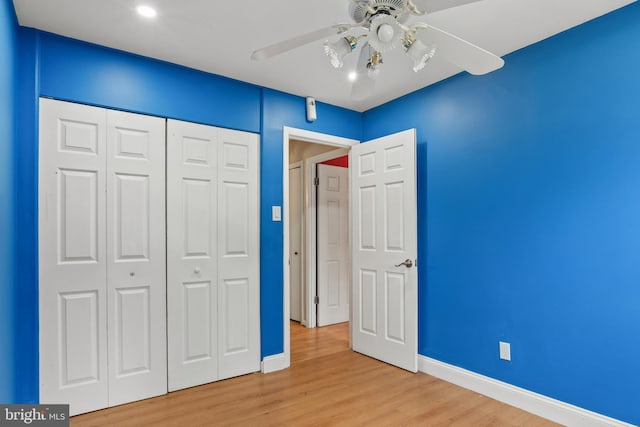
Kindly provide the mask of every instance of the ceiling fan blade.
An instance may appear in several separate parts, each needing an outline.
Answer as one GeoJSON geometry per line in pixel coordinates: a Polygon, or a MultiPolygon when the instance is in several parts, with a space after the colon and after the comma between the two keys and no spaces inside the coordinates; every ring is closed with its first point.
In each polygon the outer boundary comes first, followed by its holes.
{"type": "Polygon", "coordinates": [[[351,94],[352,98],[356,100],[362,100],[368,97],[372,92],[375,86],[375,81],[369,78],[366,73],[360,73],[355,81],[353,82],[351,94]]]}
{"type": "Polygon", "coordinates": [[[280,42],[258,50],[254,51],[251,56],[251,59],[256,60],[263,60],[316,41],[330,36],[343,33],[354,27],[352,24],[339,24],[321,29],[305,34],[280,42]]]}
{"type": "Polygon", "coordinates": [[[412,2],[420,12],[429,14],[438,11],[443,10],[476,2],[481,0],[412,0],[412,2]]]}
{"type": "Polygon", "coordinates": [[[356,67],[356,72],[359,74],[365,73],[366,75],[367,69],[367,63],[368,63],[371,51],[370,46],[368,42],[364,42],[361,48],[358,60],[356,67]]]}
{"type": "Polygon", "coordinates": [[[357,65],[356,71],[358,75],[352,86],[351,95],[353,99],[360,100],[365,99],[373,90],[375,86],[375,80],[369,78],[368,73],[367,65],[370,55],[369,43],[365,43],[361,49],[357,65]]]}
{"type": "Polygon", "coordinates": [[[420,39],[423,43],[435,45],[436,49],[436,55],[440,55],[448,61],[467,71],[471,74],[478,75],[486,74],[500,68],[504,65],[503,59],[486,50],[447,32],[429,25],[425,27],[420,27],[415,34],[416,38],[420,39]]]}

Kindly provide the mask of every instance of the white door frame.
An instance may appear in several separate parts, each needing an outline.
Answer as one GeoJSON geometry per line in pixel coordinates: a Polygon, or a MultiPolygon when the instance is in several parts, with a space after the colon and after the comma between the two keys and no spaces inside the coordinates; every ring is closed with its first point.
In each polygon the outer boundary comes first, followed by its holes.
{"type": "MultiPolygon", "coordinates": [[[[300,211],[301,218],[300,219],[300,278],[303,279],[306,273],[306,268],[305,264],[306,260],[306,252],[304,231],[305,227],[304,202],[304,190],[303,181],[300,184],[300,195],[302,207],[300,211]]],[[[300,295],[300,323],[303,325],[308,326],[309,322],[308,314],[304,302],[305,290],[301,284],[300,295]]],[[[289,164],[289,172],[290,174],[292,169],[300,168],[300,177],[304,182],[304,163],[302,160],[289,164]]]]}
{"type": "Polygon", "coordinates": [[[289,307],[290,289],[290,280],[288,267],[289,259],[289,220],[288,216],[289,202],[289,180],[288,176],[289,160],[289,143],[291,139],[307,142],[333,146],[340,148],[349,148],[360,143],[360,141],[352,139],[284,126],[283,129],[283,168],[282,172],[283,180],[283,255],[283,341],[283,352],[282,357],[277,356],[270,358],[270,363],[263,363],[263,372],[269,372],[290,367],[290,311],[289,307]]]}
{"type": "Polygon", "coordinates": [[[314,302],[314,298],[317,293],[316,257],[317,253],[316,239],[317,233],[317,218],[316,214],[317,200],[317,188],[314,183],[314,179],[316,175],[316,166],[322,162],[336,158],[349,153],[349,149],[344,148],[340,148],[307,159],[304,164],[306,179],[306,193],[309,197],[306,201],[307,213],[305,220],[305,262],[307,267],[306,271],[307,295],[307,328],[313,328],[317,327],[317,311],[314,302]]]}

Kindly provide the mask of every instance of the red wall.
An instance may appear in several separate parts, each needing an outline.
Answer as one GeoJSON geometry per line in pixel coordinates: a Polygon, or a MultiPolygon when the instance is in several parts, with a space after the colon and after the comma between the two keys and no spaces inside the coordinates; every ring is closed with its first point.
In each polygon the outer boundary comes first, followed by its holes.
{"type": "Polygon", "coordinates": [[[349,167],[348,155],[344,155],[344,156],[322,162],[321,164],[335,166],[347,168],[349,167]]]}

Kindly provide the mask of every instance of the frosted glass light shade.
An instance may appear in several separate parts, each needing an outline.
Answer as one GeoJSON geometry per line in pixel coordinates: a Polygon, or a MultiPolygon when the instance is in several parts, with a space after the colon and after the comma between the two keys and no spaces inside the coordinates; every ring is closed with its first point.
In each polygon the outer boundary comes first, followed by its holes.
{"type": "Polygon", "coordinates": [[[326,41],[324,45],[325,53],[328,56],[332,66],[335,68],[341,68],[344,64],[343,60],[346,55],[354,50],[357,44],[357,40],[353,37],[347,36],[349,37],[343,37],[332,43],[326,41]]]}
{"type": "Polygon", "coordinates": [[[421,40],[416,40],[406,49],[406,53],[414,60],[414,65],[413,69],[415,73],[423,69],[428,61],[434,56],[436,50],[435,46],[424,44],[421,40]]]}

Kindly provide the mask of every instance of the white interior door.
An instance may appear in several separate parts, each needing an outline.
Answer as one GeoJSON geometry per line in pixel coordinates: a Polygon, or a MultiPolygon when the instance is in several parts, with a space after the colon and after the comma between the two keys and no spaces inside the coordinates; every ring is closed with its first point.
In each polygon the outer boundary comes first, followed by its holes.
{"type": "Polygon", "coordinates": [[[117,111],[107,110],[107,261],[109,406],[121,404],[167,393],[166,340],[165,222],[165,119],[117,111]]]}
{"type": "Polygon", "coordinates": [[[218,129],[212,127],[168,119],[167,126],[167,274],[168,388],[172,391],[210,382],[218,379],[218,329],[217,204],[218,187],[217,183],[218,129]]]}
{"type": "Polygon", "coordinates": [[[260,370],[260,329],[259,306],[260,286],[259,263],[259,136],[255,134],[225,129],[220,129],[218,147],[218,293],[219,380],[260,370]]]}
{"type": "Polygon", "coordinates": [[[303,182],[302,168],[299,163],[297,166],[290,167],[289,172],[289,239],[290,243],[289,247],[290,293],[290,316],[291,320],[302,322],[302,316],[303,289],[302,282],[302,234],[303,182]]]}
{"type": "Polygon", "coordinates": [[[354,350],[413,372],[417,372],[417,270],[415,266],[417,251],[415,151],[415,131],[413,129],[364,143],[353,147],[350,155],[352,226],[352,303],[353,307],[352,324],[352,345],[354,350]]]}
{"type": "Polygon", "coordinates": [[[106,188],[106,116],[103,109],[45,99],[40,99],[39,146],[39,228],[40,402],[70,404],[71,415],[108,407],[107,343],[106,224],[105,192],[106,188]]]}
{"type": "Polygon", "coordinates": [[[167,168],[168,290],[168,368],[169,390],[176,390],[260,370],[259,289],[259,135],[170,120],[168,126],[167,168]]]}
{"type": "Polygon", "coordinates": [[[324,326],[349,321],[349,267],[350,253],[349,248],[348,205],[349,201],[348,168],[318,164],[317,169],[318,183],[317,198],[317,266],[318,310],[318,326],[324,326]]]}

